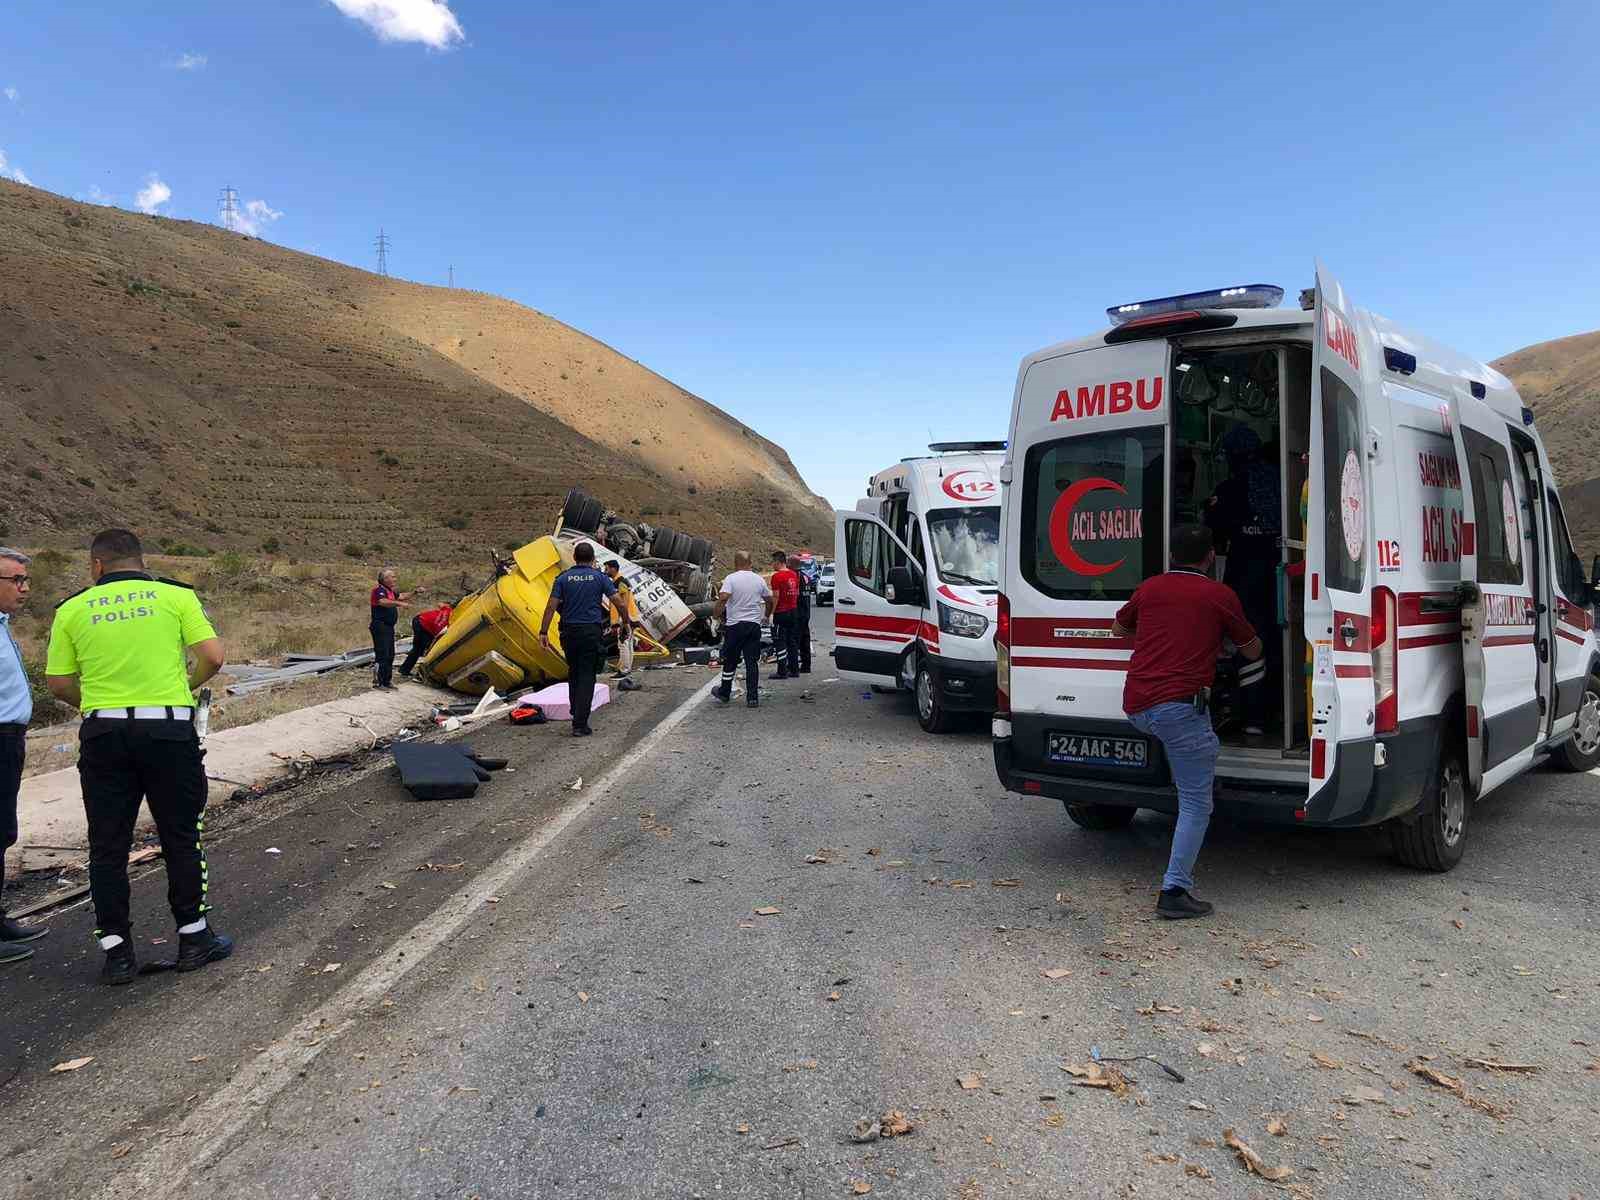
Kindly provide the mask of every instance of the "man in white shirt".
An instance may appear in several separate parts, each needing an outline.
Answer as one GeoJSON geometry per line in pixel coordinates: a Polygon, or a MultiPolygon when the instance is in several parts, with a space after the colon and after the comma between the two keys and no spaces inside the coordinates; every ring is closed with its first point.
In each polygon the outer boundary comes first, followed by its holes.
{"type": "Polygon", "coordinates": [[[735,571],[723,580],[713,614],[724,624],[720,685],[711,694],[722,704],[730,703],[732,686],[739,659],[743,658],[745,664],[747,707],[758,708],[759,666],[762,621],[771,617],[775,599],[765,580],[751,570],[751,555],[747,550],[735,554],[735,571]]]}

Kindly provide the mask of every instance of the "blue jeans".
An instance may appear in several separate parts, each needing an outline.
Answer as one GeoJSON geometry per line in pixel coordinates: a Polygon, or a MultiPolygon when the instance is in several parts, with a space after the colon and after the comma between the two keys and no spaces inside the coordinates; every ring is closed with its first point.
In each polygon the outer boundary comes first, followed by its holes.
{"type": "Polygon", "coordinates": [[[1163,744],[1179,795],[1179,813],[1163,888],[1190,890],[1193,886],[1192,871],[1204,840],[1213,806],[1213,779],[1220,744],[1208,715],[1197,711],[1191,702],[1165,702],[1129,716],[1131,723],[1142,732],[1159,740],[1163,744]]]}

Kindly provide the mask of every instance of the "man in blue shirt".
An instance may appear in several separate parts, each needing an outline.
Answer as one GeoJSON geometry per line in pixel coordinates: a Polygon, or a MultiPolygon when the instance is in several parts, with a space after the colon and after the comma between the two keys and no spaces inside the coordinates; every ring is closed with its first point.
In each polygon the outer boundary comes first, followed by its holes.
{"type": "Polygon", "coordinates": [[[605,605],[617,596],[617,587],[607,575],[594,567],[594,546],[588,542],[580,542],[573,549],[574,566],[562,572],[555,581],[541,622],[539,640],[546,649],[551,649],[549,630],[553,617],[559,615],[562,651],[569,669],[568,685],[573,737],[590,736],[589,720],[596,677],[602,662],[602,638],[608,619],[605,605]]]}
{"type": "Polygon", "coordinates": [[[26,927],[5,916],[3,896],[4,878],[4,854],[18,839],[18,799],[24,763],[26,729],[32,715],[31,695],[20,653],[10,627],[11,618],[23,608],[30,591],[28,571],[29,557],[16,550],[0,546],[0,963],[20,961],[31,957],[34,951],[26,943],[44,936],[47,931],[44,927],[26,927]]]}

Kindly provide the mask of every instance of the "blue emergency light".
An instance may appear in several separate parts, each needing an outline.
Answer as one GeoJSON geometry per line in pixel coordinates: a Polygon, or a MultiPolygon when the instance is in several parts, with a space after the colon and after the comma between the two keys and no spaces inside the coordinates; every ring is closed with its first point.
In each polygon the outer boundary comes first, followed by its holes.
{"type": "Polygon", "coordinates": [[[1138,302],[1107,308],[1107,316],[1115,326],[1134,320],[1180,312],[1223,309],[1255,309],[1276,307],[1281,303],[1284,293],[1282,288],[1274,285],[1255,284],[1184,294],[1138,302]]]}

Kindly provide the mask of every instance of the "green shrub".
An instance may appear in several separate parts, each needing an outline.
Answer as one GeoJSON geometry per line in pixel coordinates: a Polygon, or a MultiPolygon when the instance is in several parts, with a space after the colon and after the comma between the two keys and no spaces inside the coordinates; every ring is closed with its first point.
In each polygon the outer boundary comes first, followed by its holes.
{"type": "Polygon", "coordinates": [[[362,546],[354,543],[349,543],[344,546],[343,551],[345,555],[354,558],[360,558],[364,556],[364,551],[362,546]]]}
{"type": "Polygon", "coordinates": [[[279,551],[281,544],[279,540],[276,536],[270,536],[261,543],[261,552],[268,554],[273,554],[279,551]]]}
{"type": "Polygon", "coordinates": [[[469,521],[465,515],[459,514],[451,516],[444,522],[448,528],[458,531],[464,530],[468,527],[469,521]]]}

